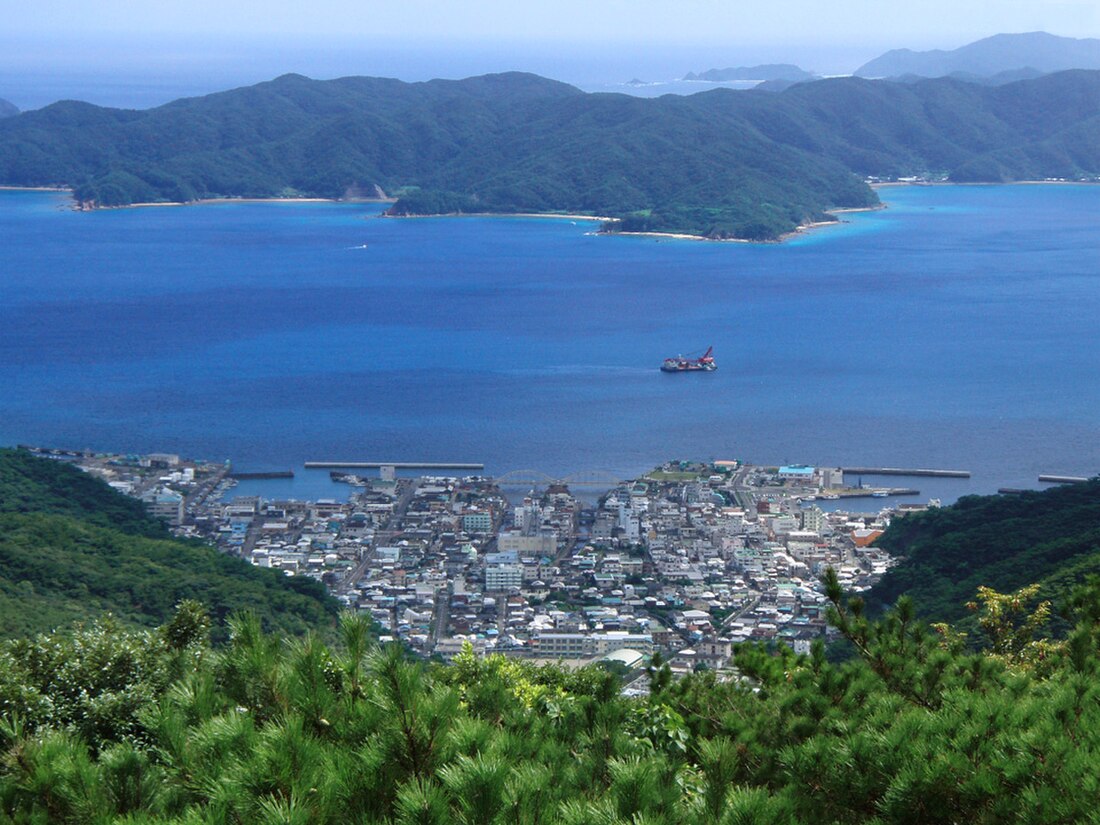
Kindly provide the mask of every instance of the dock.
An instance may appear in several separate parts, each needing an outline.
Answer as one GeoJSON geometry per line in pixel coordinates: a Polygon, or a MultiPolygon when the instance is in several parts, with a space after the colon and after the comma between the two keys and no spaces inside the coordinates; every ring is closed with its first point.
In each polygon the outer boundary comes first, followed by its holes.
{"type": "Polygon", "coordinates": [[[295,473],[291,470],[283,471],[251,472],[230,472],[227,477],[237,480],[252,480],[293,478],[295,473]]]}
{"type": "Polygon", "coordinates": [[[905,496],[920,495],[920,490],[909,488],[866,488],[861,490],[857,489],[841,491],[837,493],[840,499],[855,498],[882,497],[883,496],[873,496],[877,489],[886,490],[887,496],[905,496]]]}
{"type": "Polygon", "coordinates": [[[1066,484],[1079,484],[1088,482],[1090,478],[1084,477],[1047,474],[1042,474],[1037,477],[1039,482],[1066,484]]]}
{"type": "Polygon", "coordinates": [[[396,470],[418,469],[433,470],[483,470],[485,465],[481,463],[441,462],[399,462],[385,461],[381,462],[367,461],[306,461],[303,466],[307,469],[379,469],[385,467],[390,467],[396,470]]]}
{"type": "Polygon", "coordinates": [[[876,475],[926,477],[953,478],[967,478],[971,477],[970,471],[962,470],[927,469],[918,469],[883,467],[842,467],[842,472],[846,474],[861,475],[876,475]]]}

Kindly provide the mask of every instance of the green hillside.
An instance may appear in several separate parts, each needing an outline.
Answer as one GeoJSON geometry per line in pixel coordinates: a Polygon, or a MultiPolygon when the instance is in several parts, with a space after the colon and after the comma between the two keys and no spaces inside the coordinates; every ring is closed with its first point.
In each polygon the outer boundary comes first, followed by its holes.
{"type": "Polygon", "coordinates": [[[1041,584],[1040,596],[1063,605],[1070,591],[1090,574],[1100,573],[1100,479],[1085,484],[1064,486],[1017,495],[967,496],[954,505],[896,519],[875,544],[902,559],[871,591],[868,601],[873,604],[892,604],[903,594],[911,596],[926,617],[955,622],[967,614],[964,605],[973,599],[978,587],[984,585],[1000,591],[1013,591],[1033,583],[1041,584]]]}
{"type": "Polygon", "coordinates": [[[289,578],[277,572],[260,569],[201,544],[172,539],[161,523],[146,516],[141,503],[114,491],[108,485],[68,465],[34,457],[17,450],[0,450],[0,635],[25,636],[61,625],[110,613],[129,625],[154,626],[166,622],[183,599],[202,601],[215,619],[217,638],[224,638],[226,616],[240,610],[253,610],[267,628],[294,635],[331,625],[337,607],[318,582],[304,578],[289,578]]]}
{"type": "Polygon", "coordinates": [[[879,201],[861,177],[936,173],[955,181],[1001,181],[1055,177],[1075,179],[1100,175],[1100,72],[1075,71],[991,87],[946,78],[911,84],[839,78],[797,85],[781,93],[719,89],[696,95],[644,99],[612,94],[586,94],[568,85],[526,74],[489,75],[460,81],[413,83],[373,78],[315,81],[298,75],[142,111],[115,110],[69,101],[0,120],[0,184],[72,186],[79,201],[95,206],[232,197],[401,195],[391,214],[566,212],[621,218],[618,229],[686,232],[713,237],[773,239],[807,221],[823,219],[829,208],[872,206],[879,201]]]}
{"type": "Polygon", "coordinates": [[[50,514],[68,516],[92,525],[111,528],[120,532],[157,538],[168,538],[170,534],[163,522],[149,516],[140,500],[117,493],[100,479],[76,469],[67,463],[36,457],[23,450],[0,448],[0,514],[50,514]]]}

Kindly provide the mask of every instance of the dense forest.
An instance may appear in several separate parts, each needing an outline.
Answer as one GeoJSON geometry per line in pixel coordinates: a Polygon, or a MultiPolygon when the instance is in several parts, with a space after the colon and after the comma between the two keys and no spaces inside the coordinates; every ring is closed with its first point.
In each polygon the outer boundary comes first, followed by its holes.
{"type": "Polygon", "coordinates": [[[881,622],[868,622],[858,599],[845,599],[834,577],[826,576],[832,621],[859,654],[846,663],[830,664],[819,646],[810,657],[747,645],[736,650],[737,678],[723,681],[705,672],[674,681],[658,660],[648,669],[649,695],[625,698],[615,676],[594,666],[574,671],[466,651],[449,666],[410,661],[397,645],[373,647],[367,620],[347,615],[332,647],[311,636],[291,642],[264,634],[253,616],[234,617],[228,645],[211,648],[202,606],[188,602],[159,630],[130,631],[107,622],[0,646],[0,818],[11,823],[346,823],[402,825],[755,825],[759,823],[1077,823],[1095,820],[1100,800],[1095,769],[1100,750],[1100,583],[1094,581],[1075,594],[1070,639],[1057,643],[1038,636],[1048,607],[1028,604],[1031,594],[982,593],[983,652],[973,653],[948,628],[931,629],[916,621],[906,599],[881,622]]]}
{"type": "Polygon", "coordinates": [[[992,88],[946,78],[906,84],[843,78],[800,84],[780,93],[719,89],[691,96],[642,99],[622,95],[587,94],[562,83],[518,73],[419,84],[367,77],[316,81],[292,74],[255,86],[175,102],[145,111],[115,110],[69,101],[0,120],[0,184],[71,186],[81,203],[101,206],[230,197],[397,195],[392,214],[467,212],[571,212],[620,218],[619,230],[678,231],[716,237],[772,239],[835,208],[873,206],[878,200],[861,176],[944,175],[952,180],[992,182],[1057,177],[1073,179],[1100,175],[1100,72],[1070,71],[992,88]]]}
{"type": "Polygon", "coordinates": [[[200,543],[173,539],[162,523],[148,516],[139,500],[122,495],[101,481],[69,465],[31,456],[23,450],[0,449],[0,637],[23,636],[111,613],[122,625],[153,627],[168,621],[181,600],[200,599],[213,615],[215,638],[225,639],[228,614],[245,609],[251,610],[268,630],[295,635],[333,625],[338,607],[319,582],[258,568],[200,543]]]}
{"type": "Polygon", "coordinates": [[[1062,604],[1075,587],[1094,574],[1100,574],[1100,478],[1089,482],[1009,495],[963,497],[955,505],[897,518],[875,544],[901,559],[872,590],[867,599],[872,606],[892,605],[901,595],[911,596],[925,618],[955,622],[967,615],[966,606],[981,585],[1008,592],[1036,583],[1041,597],[1062,604]]]}

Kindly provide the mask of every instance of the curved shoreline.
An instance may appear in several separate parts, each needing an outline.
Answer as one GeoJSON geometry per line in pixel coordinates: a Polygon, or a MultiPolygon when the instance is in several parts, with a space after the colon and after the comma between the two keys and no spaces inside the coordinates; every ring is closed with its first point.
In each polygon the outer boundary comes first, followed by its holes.
{"type": "Polygon", "coordinates": [[[72,192],[72,188],[61,186],[27,186],[5,185],[0,185],[0,191],[20,191],[43,192],[72,192]]]}
{"type": "Polygon", "coordinates": [[[394,199],[357,199],[306,197],[272,197],[268,198],[258,197],[225,197],[223,198],[206,198],[183,202],[143,202],[113,206],[97,206],[85,209],[77,203],[76,208],[80,211],[95,211],[103,209],[151,208],[164,207],[180,207],[225,204],[264,203],[345,203],[349,204],[368,203],[394,203],[394,199]]]}
{"type": "MultiPolygon", "coordinates": [[[[397,199],[387,198],[252,197],[201,198],[185,202],[143,202],[123,205],[86,207],[74,199],[73,209],[77,211],[96,211],[102,209],[177,207],[196,205],[245,203],[323,203],[372,204],[395,203],[397,199]]],[[[606,236],[651,237],[656,239],[705,241],[721,243],[781,243],[815,230],[845,223],[839,219],[813,222],[801,225],[771,240],[756,240],[740,238],[715,238],[684,232],[598,230],[587,234],[606,236]]],[[[948,181],[886,181],[867,184],[873,191],[910,186],[925,187],[974,186],[990,187],[1003,186],[1100,186],[1100,180],[1029,180],[994,182],[962,182],[948,181]]],[[[557,212],[531,213],[484,212],[474,213],[461,212],[418,215],[392,215],[382,212],[378,217],[406,219],[456,217],[564,219],[574,221],[591,221],[608,224],[621,222],[621,218],[557,212]]],[[[0,191],[14,191],[74,193],[69,186],[23,186],[0,184],[0,191]]],[[[833,216],[849,213],[878,211],[889,208],[886,202],[866,207],[845,207],[826,210],[825,214],[833,216]]]]}
{"type": "MultiPolygon", "coordinates": [[[[782,234],[773,240],[756,240],[740,238],[715,238],[687,233],[665,232],[600,232],[595,234],[615,236],[649,237],[682,240],[702,241],[717,243],[743,243],[748,244],[757,243],[762,244],[779,243],[795,238],[813,230],[835,226],[846,222],[838,218],[834,220],[813,222],[801,225],[790,231],[782,234]]],[[[880,211],[888,208],[886,202],[867,207],[847,207],[826,210],[825,214],[834,215],[862,212],[880,211]]]]}
{"type": "MultiPolygon", "coordinates": [[[[308,197],[272,197],[268,198],[252,197],[201,198],[185,202],[142,202],[113,206],[86,207],[74,199],[73,210],[78,211],[95,211],[109,209],[183,207],[218,204],[269,203],[396,203],[394,198],[375,198],[353,199],[308,197]]],[[[714,238],[689,233],[671,232],[598,231],[590,234],[603,236],[652,237],[659,239],[704,241],[724,243],[779,243],[812,230],[841,223],[840,219],[801,225],[773,240],[761,241],[739,238],[714,238]]],[[[379,217],[395,219],[449,218],[456,217],[565,219],[573,221],[591,221],[605,224],[621,222],[621,218],[570,213],[519,213],[487,212],[475,213],[458,212],[421,215],[392,215],[382,212],[379,217]]],[[[0,191],[27,191],[73,193],[72,188],[56,186],[20,186],[0,185],[0,191]]],[[[887,208],[885,203],[870,207],[828,209],[826,215],[871,211],[887,208]]],[[[886,186],[911,184],[883,184],[886,186]]]]}
{"type": "Polygon", "coordinates": [[[948,181],[892,181],[871,183],[867,185],[874,190],[887,188],[910,187],[929,187],[974,186],[989,187],[1004,186],[1034,186],[1038,185],[1061,186],[1089,186],[1100,185],[1100,180],[1025,180],[992,182],[994,181],[975,181],[971,182],[946,180],[948,181]]]}
{"type": "Polygon", "coordinates": [[[449,213],[415,214],[393,215],[385,213],[379,216],[391,219],[457,218],[467,217],[490,218],[545,218],[608,222],[616,222],[622,219],[606,216],[597,216],[578,214],[559,213],[555,212],[551,213],[469,212],[453,212],[449,213]]]}

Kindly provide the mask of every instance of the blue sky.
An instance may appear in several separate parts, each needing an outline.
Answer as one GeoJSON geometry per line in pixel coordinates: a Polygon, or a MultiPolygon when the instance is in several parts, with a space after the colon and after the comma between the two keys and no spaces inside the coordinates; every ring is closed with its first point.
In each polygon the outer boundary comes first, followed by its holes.
{"type": "Polygon", "coordinates": [[[638,78],[663,80],[718,66],[790,61],[823,73],[846,73],[889,48],[953,48],[994,33],[1044,30],[1071,37],[1100,37],[1100,3],[1027,0],[750,0],[583,0],[201,0],[9,0],[0,37],[0,94],[27,108],[62,97],[78,97],[112,105],[149,105],[179,96],[256,82],[291,70],[321,78],[352,74],[383,75],[415,80],[519,69],[591,87],[638,78]]]}
{"type": "Polygon", "coordinates": [[[8,33],[52,36],[79,33],[264,35],[385,37],[403,39],[497,40],[733,44],[739,42],[800,42],[826,39],[862,43],[901,43],[952,46],[995,31],[1051,30],[1065,35],[1086,36],[1100,34],[1100,3],[1047,0],[924,0],[900,3],[893,0],[759,0],[680,0],[676,2],[645,0],[408,0],[98,0],[39,0],[33,3],[9,3],[4,15],[8,33]]]}

